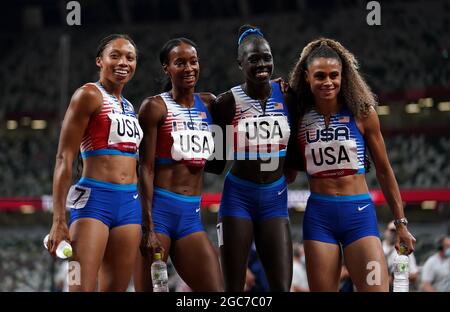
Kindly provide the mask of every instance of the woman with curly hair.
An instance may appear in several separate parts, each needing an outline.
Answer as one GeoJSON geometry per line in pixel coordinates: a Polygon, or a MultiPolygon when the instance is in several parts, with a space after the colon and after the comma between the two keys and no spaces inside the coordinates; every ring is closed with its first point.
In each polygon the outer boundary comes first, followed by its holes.
{"type": "Polygon", "coordinates": [[[389,281],[387,268],[379,236],[375,207],[371,199],[365,179],[365,152],[367,147],[375,164],[377,179],[394,216],[398,235],[395,249],[399,250],[401,242],[407,247],[407,254],[414,250],[415,240],[408,230],[398,185],[389,161],[380,129],[380,124],[375,108],[377,101],[358,71],[358,63],[354,56],[338,42],[330,39],[321,38],[311,42],[304,48],[298,61],[290,75],[290,85],[296,95],[301,106],[298,139],[308,178],[311,194],[308,201],[303,223],[303,234],[308,280],[311,291],[337,291],[343,255],[352,280],[359,291],[389,291],[389,281]]]}

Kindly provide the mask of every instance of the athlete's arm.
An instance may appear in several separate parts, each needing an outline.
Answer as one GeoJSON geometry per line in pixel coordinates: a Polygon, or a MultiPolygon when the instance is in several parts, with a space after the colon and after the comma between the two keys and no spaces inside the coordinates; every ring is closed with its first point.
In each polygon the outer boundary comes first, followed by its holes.
{"type": "Polygon", "coordinates": [[[141,246],[141,250],[144,256],[146,250],[152,253],[158,248],[161,252],[161,247],[154,233],[154,228],[151,215],[153,192],[155,169],[155,159],[158,127],[165,118],[167,114],[164,104],[159,96],[146,98],[141,105],[139,113],[139,122],[143,131],[144,135],[139,148],[140,161],[139,168],[139,187],[142,209],[142,220],[143,237],[141,246]]]}
{"type": "Polygon", "coordinates": [[[213,104],[216,99],[216,97],[214,94],[207,92],[203,92],[199,93],[199,95],[200,98],[205,105],[209,112],[211,113],[213,104]]]}
{"type": "Polygon", "coordinates": [[[296,171],[303,171],[304,169],[303,158],[300,153],[298,142],[298,138],[299,112],[299,105],[298,101],[293,92],[289,92],[283,94],[284,99],[289,111],[290,119],[290,127],[291,131],[287,149],[286,158],[284,165],[285,174],[288,179],[288,183],[292,182],[294,181],[289,181],[289,176],[293,175],[293,179],[295,181],[296,171]]]}
{"type": "Polygon", "coordinates": [[[100,111],[102,103],[102,95],[94,86],[86,85],[77,90],[72,97],[64,118],[61,130],[60,135],[53,178],[53,223],[48,243],[49,251],[52,255],[55,255],[56,248],[61,240],[70,240],[69,234],[66,221],[66,199],[71,184],[72,176],[72,168],[73,162],[78,152],[81,141],[89,122],[91,115],[100,111]]]}
{"type": "MultiPolygon", "coordinates": [[[[383,138],[381,132],[378,116],[374,108],[372,107],[369,112],[368,116],[360,118],[359,123],[361,126],[363,135],[375,165],[377,179],[387,202],[392,212],[395,219],[399,219],[404,217],[404,211],[399,189],[393,170],[389,162],[383,138]]],[[[414,237],[410,234],[405,225],[401,224],[397,228],[397,236],[396,249],[399,250],[400,242],[407,244],[409,254],[414,250],[415,241],[414,237]]]]}
{"type": "Polygon", "coordinates": [[[226,140],[227,142],[226,133],[226,126],[231,124],[233,120],[235,113],[235,101],[231,91],[228,91],[218,96],[212,104],[209,109],[211,113],[213,119],[213,123],[221,129],[222,134],[222,138],[215,137],[215,151],[217,156],[223,159],[214,159],[206,162],[205,171],[216,174],[221,174],[223,171],[227,163],[226,156],[228,153],[228,149],[233,147],[229,146],[227,148],[226,140]]]}

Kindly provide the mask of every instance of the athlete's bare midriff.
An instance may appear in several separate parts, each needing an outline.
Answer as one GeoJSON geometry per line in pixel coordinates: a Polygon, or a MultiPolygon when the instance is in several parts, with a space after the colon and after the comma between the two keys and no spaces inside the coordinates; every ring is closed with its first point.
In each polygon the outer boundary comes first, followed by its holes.
{"type": "Polygon", "coordinates": [[[350,175],[337,178],[309,178],[310,192],[317,193],[326,195],[343,196],[360,194],[364,194],[369,192],[365,179],[365,174],[358,174],[354,175],[350,175]]]}
{"type": "Polygon", "coordinates": [[[115,155],[103,155],[101,156],[93,156],[83,159],[83,177],[93,178],[94,179],[107,182],[121,184],[137,184],[137,176],[136,172],[137,158],[127,156],[115,155]]]}
{"type": "Polygon", "coordinates": [[[280,157],[282,158],[273,159],[271,164],[268,162],[263,162],[259,160],[238,160],[234,161],[231,173],[237,177],[245,180],[260,184],[265,184],[274,182],[280,179],[283,175],[283,168],[285,157],[280,157]]]}
{"type": "Polygon", "coordinates": [[[155,169],[154,185],[175,193],[190,196],[198,196],[202,194],[203,178],[203,167],[192,166],[188,166],[182,163],[174,163],[176,164],[164,165],[158,165],[155,169]]]}

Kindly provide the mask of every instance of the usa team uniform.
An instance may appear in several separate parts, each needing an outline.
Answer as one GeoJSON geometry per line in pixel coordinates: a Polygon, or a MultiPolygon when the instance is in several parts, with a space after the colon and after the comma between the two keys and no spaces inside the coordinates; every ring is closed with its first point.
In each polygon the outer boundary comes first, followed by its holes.
{"type": "MultiPolygon", "coordinates": [[[[142,218],[141,207],[136,184],[119,184],[101,181],[83,176],[77,183],[70,188],[67,199],[66,205],[70,210],[69,225],[79,218],[94,218],[101,221],[110,228],[127,224],[141,224],[142,218]]],[[[137,158],[139,144],[143,137],[143,132],[139,125],[134,108],[131,103],[122,97],[123,107],[115,96],[108,93],[99,82],[91,83],[101,92],[103,99],[102,110],[98,115],[92,116],[82,139],[80,148],[82,158],[100,155],[119,155],[137,158]]]]}
{"type": "MultiPolygon", "coordinates": [[[[307,112],[302,119],[298,136],[301,152],[304,157],[308,178],[336,178],[356,174],[365,174],[365,152],[366,148],[364,139],[357,126],[353,115],[349,109],[345,107],[330,118],[329,126],[325,125],[325,119],[314,110],[307,112]]],[[[346,196],[336,196],[312,193],[308,200],[303,223],[303,239],[336,244],[340,243],[345,247],[351,243],[365,236],[379,236],[376,212],[369,193],[346,196]]]]}
{"type": "MultiPolygon", "coordinates": [[[[207,160],[214,151],[214,143],[210,127],[212,120],[208,111],[198,94],[194,94],[194,104],[193,108],[187,108],[175,102],[168,92],[160,94],[166,106],[167,114],[165,120],[158,130],[157,137],[155,166],[175,164],[173,163],[180,162],[188,166],[204,167],[207,160]]],[[[178,194],[156,186],[153,193],[152,210],[152,216],[155,232],[169,236],[174,241],[196,232],[204,231],[200,216],[200,208],[201,196],[190,196],[178,194]]]]}
{"type": "MultiPolygon", "coordinates": [[[[234,151],[235,159],[264,159],[285,157],[290,134],[290,123],[288,109],[284,101],[279,84],[271,81],[272,93],[266,103],[266,108],[264,112],[260,102],[251,98],[243,91],[241,86],[236,86],[231,89],[236,105],[234,118],[232,122],[234,129],[234,151]]],[[[287,184],[284,176],[274,182],[267,184],[260,184],[241,179],[228,172],[224,184],[218,217],[229,216],[261,221],[277,217],[288,217],[287,204],[287,184]]]]}

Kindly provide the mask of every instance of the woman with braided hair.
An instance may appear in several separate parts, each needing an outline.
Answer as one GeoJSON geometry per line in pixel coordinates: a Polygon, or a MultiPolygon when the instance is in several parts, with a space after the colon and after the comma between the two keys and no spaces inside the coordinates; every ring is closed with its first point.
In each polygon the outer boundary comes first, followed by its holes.
{"type": "Polygon", "coordinates": [[[308,178],[311,195],[308,201],[303,223],[303,234],[308,280],[311,291],[338,291],[342,259],[341,246],[347,267],[353,282],[359,291],[389,291],[389,281],[387,268],[379,236],[375,207],[371,199],[365,179],[364,161],[367,147],[374,162],[378,181],[394,216],[398,235],[396,245],[398,251],[402,242],[407,248],[407,254],[414,250],[415,240],[408,230],[398,186],[386,152],[375,107],[377,103],[375,97],[358,71],[358,63],[353,55],[338,42],[330,39],[321,38],[311,42],[304,48],[298,61],[291,73],[289,83],[295,94],[300,105],[300,113],[298,139],[308,178]]]}

